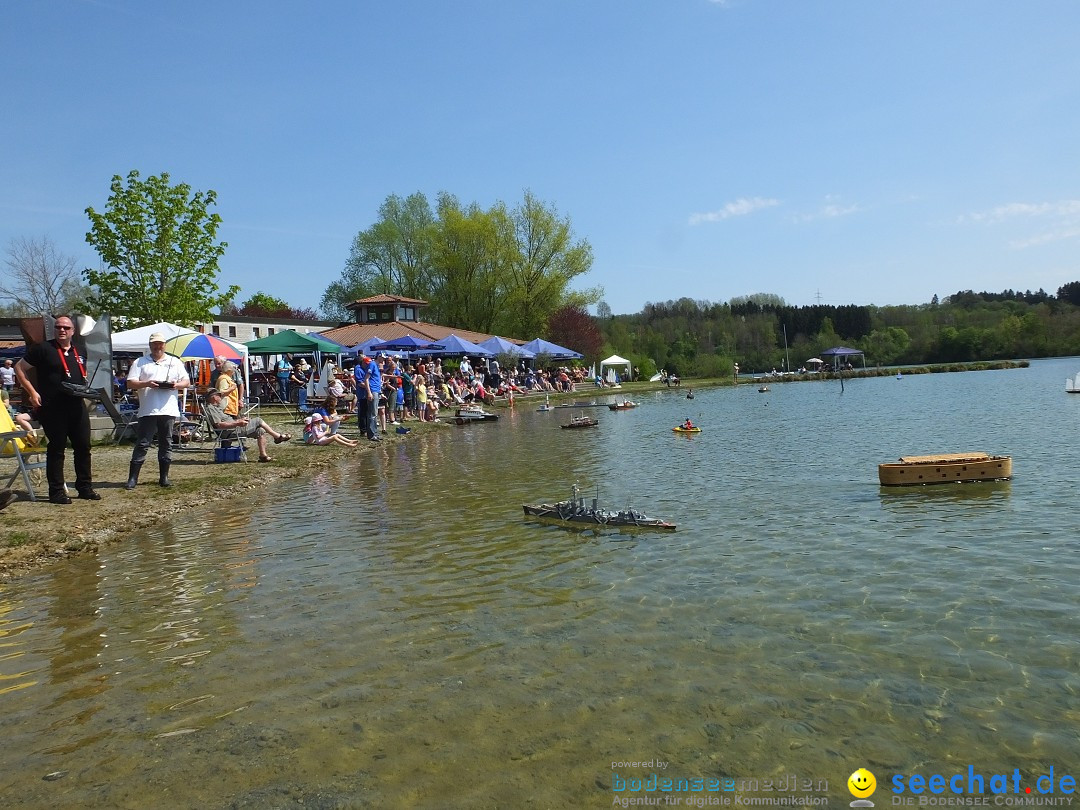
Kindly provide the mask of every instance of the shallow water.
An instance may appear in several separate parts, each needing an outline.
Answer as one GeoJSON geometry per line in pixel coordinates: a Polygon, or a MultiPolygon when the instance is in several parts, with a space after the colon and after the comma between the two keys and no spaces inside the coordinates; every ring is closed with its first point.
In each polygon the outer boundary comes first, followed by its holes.
{"type": "Polygon", "coordinates": [[[611,806],[613,778],[646,777],[658,768],[613,766],[615,762],[663,760],[669,777],[808,778],[834,803],[847,802],[846,776],[862,765],[877,773],[879,807],[891,773],[1020,772],[1029,783],[1051,768],[1076,775],[1080,743],[1080,683],[1075,618],[1080,607],[1072,455],[1080,398],[1063,392],[1080,359],[1033,362],[1031,369],[847,381],[779,384],[763,395],[754,387],[648,394],[632,412],[590,411],[602,421],[595,431],[561,431],[567,410],[541,414],[524,405],[494,424],[447,427],[431,437],[366,453],[342,467],[266,490],[251,504],[236,503],[16,582],[0,596],[0,797],[26,807],[562,807],[611,806]],[[901,455],[978,449],[1015,457],[1013,482],[891,490],[877,487],[876,465],[901,455]],[[632,505],[680,524],[671,535],[570,530],[523,520],[520,503],[566,496],[573,482],[611,506],[632,505]],[[675,436],[669,428],[689,415],[705,429],[697,436],[675,436]]]}

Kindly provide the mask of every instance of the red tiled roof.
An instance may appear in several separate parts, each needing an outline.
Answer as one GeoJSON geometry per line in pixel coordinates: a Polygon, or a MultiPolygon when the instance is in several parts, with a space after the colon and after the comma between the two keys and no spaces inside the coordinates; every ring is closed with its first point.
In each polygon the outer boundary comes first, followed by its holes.
{"type": "Polygon", "coordinates": [[[349,309],[356,308],[363,305],[374,304],[384,304],[395,303],[421,305],[426,306],[429,302],[422,300],[387,294],[381,294],[358,300],[344,306],[349,309]]]}
{"type": "MultiPolygon", "coordinates": [[[[479,344],[493,335],[468,330],[423,322],[407,322],[395,321],[393,322],[362,324],[352,324],[335,328],[319,333],[344,345],[351,347],[377,336],[384,341],[394,340],[410,335],[435,342],[452,334],[469,341],[479,344]]],[[[526,342],[508,337],[510,341],[520,345],[526,342]]]]}

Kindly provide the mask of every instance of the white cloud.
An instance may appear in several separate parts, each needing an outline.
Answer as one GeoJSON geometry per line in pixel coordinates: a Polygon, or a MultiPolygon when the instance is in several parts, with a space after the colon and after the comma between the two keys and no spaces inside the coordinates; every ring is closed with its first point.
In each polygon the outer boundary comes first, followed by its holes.
{"type": "Polygon", "coordinates": [[[830,195],[825,198],[824,204],[817,211],[797,216],[795,221],[802,222],[808,222],[823,219],[831,219],[846,216],[862,210],[858,204],[844,205],[839,204],[834,196],[830,195]]]}
{"type": "Polygon", "coordinates": [[[961,221],[988,222],[998,222],[1017,217],[1080,217],[1080,200],[1062,200],[1062,201],[1043,203],[1011,203],[993,208],[988,211],[972,213],[961,218],[961,221]]]}
{"type": "Polygon", "coordinates": [[[1024,249],[1080,236],[1080,200],[1061,200],[1054,202],[1030,203],[1009,203],[986,211],[976,212],[960,217],[960,222],[969,222],[995,224],[1021,220],[1042,222],[1044,229],[1041,233],[1011,240],[1008,244],[1012,249],[1024,249]]]}
{"type": "Polygon", "coordinates": [[[756,198],[741,198],[726,204],[720,210],[709,212],[692,214],[689,219],[689,224],[693,226],[706,222],[717,222],[738,216],[744,216],[762,209],[779,205],[779,201],[775,199],[755,197],[756,198]]]}

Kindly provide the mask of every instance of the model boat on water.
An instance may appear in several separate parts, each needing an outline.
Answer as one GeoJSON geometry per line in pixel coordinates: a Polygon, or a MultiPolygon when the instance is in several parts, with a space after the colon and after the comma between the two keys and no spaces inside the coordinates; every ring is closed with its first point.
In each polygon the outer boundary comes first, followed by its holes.
{"type": "Polygon", "coordinates": [[[881,486],[913,486],[917,485],[1002,480],[1009,480],[1012,476],[1012,461],[1010,456],[992,456],[983,452],[960,453],[901,457],[898,462],[879,464],[879,481],[881,486]]]}
{"type": "Polygon", "coordinates": [[[677,426],[672,428],[673,432],[680,433],[693,434],[700,433],[702,429],[698,427],[693,427],[677,426]]]}
{"type": "Polygon", "coordinates": [[[457,408],[454,419],[458,425],[462,425],[477,422],[497,421],[499,415],[485,411],[480,405],[467,405],[457,408]]]}
{"type": "Polygon", "coordinates": [[[608,406],[611,411],[628,410],[638,407],[638,404],[629,400],[624,400],[620,402],[610,403],[608,406]]]}
{"type": "Polygon", "coordinates": [[[559,426],[564,429],[572,429],[594,427],[598,426],[599,422],[597,419],[582,415],[572,417],[570,423],[559,426]]]}
{"type": "Polygon", "coordinates": [[[597,498],[592,500],[591,505],[587,505],[584,498],[580,496],[579,486],[573,485],[571,499],[554,503],[523,504],[524,513],[528,516],[577,525],[597,527],[614,527],[636,529],[651,529],[667,531],[675,531],[676,525],[660,519],[650,517],[629,507],[623,510],[612,510],[599,508],[597,498]]]}

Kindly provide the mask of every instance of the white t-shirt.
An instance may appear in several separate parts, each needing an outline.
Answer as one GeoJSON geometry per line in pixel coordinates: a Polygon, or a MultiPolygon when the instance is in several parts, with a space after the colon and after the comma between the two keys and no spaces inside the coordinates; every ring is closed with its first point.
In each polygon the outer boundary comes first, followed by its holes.
{"type": "Polygon", "coordinates": [[[15,374],[14,367],[10,367],[6,366],[0,366],[0,384],[6,387],[10,387],[14,385],[15,379],[15,374]]]}
{"type": "MultiPolygon", "coordinates": [[[[137,359],[130,367],[127,380],[170,382],[177,383],[190,381],[185,368],[179,359],[166,354],[160,361],[156,361],[149,355],[137,359]]],[[[180,413],[176,391],[172,389],[144,388],[138,390],[140,406],[138,413],[139,418],[150,416],[168,416],[179,417],[180,413]]]]}

